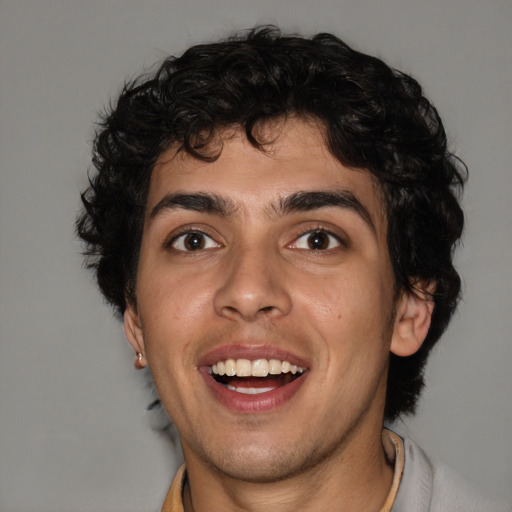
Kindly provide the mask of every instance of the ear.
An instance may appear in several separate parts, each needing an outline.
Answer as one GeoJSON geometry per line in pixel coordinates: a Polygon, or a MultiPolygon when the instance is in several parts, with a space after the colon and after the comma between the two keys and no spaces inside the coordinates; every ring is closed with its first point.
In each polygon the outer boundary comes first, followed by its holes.
{"type": "Polygon", "coordinates": [[[435,291],[435,282],[419,282],[414,285],[414,290],[410,292],[403,292],[397,303],[397,310],[395,319],[390,351],[396,355],[404,357],[409,356],[417,352],[421,346],[428,333],[434,308],[434,303],[431,297],[435,291]]]}
{"type": "Polygon", "coordinates": [[[136,353],[135,364],[136,369],[140,369],[146,366],[144,338],[140,318],[133,304],[129,302],[124,313],[124,329],[126,338],[136,353]]]}

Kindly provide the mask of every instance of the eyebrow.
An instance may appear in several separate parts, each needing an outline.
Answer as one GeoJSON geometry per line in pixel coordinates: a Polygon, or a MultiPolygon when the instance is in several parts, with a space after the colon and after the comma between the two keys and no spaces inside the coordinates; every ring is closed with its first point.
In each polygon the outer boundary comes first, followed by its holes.
{"type": "MultiPolygon", "coordinates": [[[[335,191],[300,191],[280,199],[278,203],[270,205],[268,210],[271,217],[282,216],[294,212],[306,212],[328,207],[336,207],[350,210],[354,212],[376,233],[376,229],[369,211],[357,198],[352,192],[345,190],[335,191]]],[[[208,193],[179,193],[168,194],[157,203],[150,212],[149,219],[153,219],[164,211],[181,209],[213,214],[223,217],[233,216],[240,208],[235,202],[218,194],[208,193]]]]}
{"type": "Polygon", "coordinates": [[[339,190],[335,191],[307,191],[294,193],[282,199],[275,213],[287,214],[293,212],[303,212],[310,211],[326,207],[337,207],[350,210],[354,212],[376,233],[376,229],[371,216],[368,210],[351,191],[344,190],[339,190]]]}
{"type": "Polygon", "coordinates": [[[236,210],[236,206],[232,201],[217,194],[203,193],[177,193],[167,195],[155,205],[148,218],[152,219],[165,210],[174,210],[181,209],[195,211],[203,213],[212,213],[224,217],[231,215],[236,210]]]}

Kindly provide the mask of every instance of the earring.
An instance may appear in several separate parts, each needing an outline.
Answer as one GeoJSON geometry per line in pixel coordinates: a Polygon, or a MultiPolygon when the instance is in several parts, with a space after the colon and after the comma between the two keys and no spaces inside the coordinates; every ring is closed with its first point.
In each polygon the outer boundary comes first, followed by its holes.
{"type": "Polygon", "coordinates": [[[145,367],[144,358],[143,354],[140,352],[138,352],[137,351],[135,360],[134,365],[136,369],[141,369],[145,367]]]}

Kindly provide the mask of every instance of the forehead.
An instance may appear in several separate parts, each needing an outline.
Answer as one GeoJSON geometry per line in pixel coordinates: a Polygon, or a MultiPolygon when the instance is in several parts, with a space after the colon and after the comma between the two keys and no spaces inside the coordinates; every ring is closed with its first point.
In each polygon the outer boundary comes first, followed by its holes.
{"type": "Polygon", "coordinates": [[[205,162],[173,147],[163,153],[158,159],[152,174],[147,207],[148,213],[166,195],[173,193],[211,193],[226,197],[244,214],[259,211],[294,193],[308,191],[347,191],[354,195],[368,210],[375,224],[385,224],[385,213],[377,180],[369,171],[346,167],[329,152],[324,137],[324,129],[320,123],[296,119],[290,119],[271,124],[266,124],[258,129],[257,139],[265,142],[261,150],[249,142],[241,129],[226,130],[219,133],[207,150],[220,156],[213,162],[205,162]]]}

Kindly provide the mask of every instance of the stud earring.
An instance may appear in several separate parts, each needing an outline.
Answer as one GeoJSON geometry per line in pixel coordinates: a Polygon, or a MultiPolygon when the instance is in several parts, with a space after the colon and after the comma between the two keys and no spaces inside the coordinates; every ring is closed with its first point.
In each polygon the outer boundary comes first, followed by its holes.
{"type": "Polygon", "coordinates": [[[141,369],[145,367],[144,358],[143,354],[140,352],[138,352],[137,351],[135,360],[134,365],[136,369],[141,369]]]}

